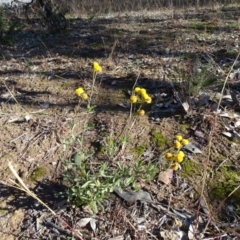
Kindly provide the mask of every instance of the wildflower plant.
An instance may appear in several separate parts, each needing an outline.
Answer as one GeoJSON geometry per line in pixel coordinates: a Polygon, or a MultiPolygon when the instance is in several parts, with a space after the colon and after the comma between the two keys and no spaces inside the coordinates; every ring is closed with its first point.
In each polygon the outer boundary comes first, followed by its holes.
{"type": "Polygon", "coordinates": [[[147,164],[142,161],[136,161],[133,166],[129,167],[119,163],[117,165],[117,169],[113,169],[107,162],[102,163],[96,168],[92,171],[91,161],[90,160],[94,153],[86,153],[80,150],[74,155],[73,161],[67,161],[63,163],[65,170],[63,174],[63,179],[67,186],[66,191],[67,196],[69,201],[76,206],[81,206],[88,205],[94,213],[98,213],[99,209],[104,210],[104,208],[101,202],[103,199],[107,198],[108,193],[114,191],[114,188],[120,189],[131,186],[136,189],[139,189],[136,183],[140,179],[142,180],[151,181],[155,176],[158,171],[156,164],[151,163],[147,164]]]}
{"type": "Polygon", "coordinates": [[[92,85],[90,95],[88,95],[82,87],[77,87],[79,88],[75,89],[75,93],[79,98],[79,103],[80,101],[81,100],[88,100],[87,108],[88,112],[92,112],[92,111],[95,107],[96,106],[91,106],[91,101],[93,94],[96,78],[98,73],[102,72],[102,68],[99,64],[99,63],[94,61],[92,65],[92,72],[93,70],[92,79],[92,85]]]}
{"type": "Polygon", "coordinates": [[[88,108],[91,108],[91,101],[93,93],[94,88],[97,75],[97,74],[102,72],[102,68],[98,62],[94,61],[92,65],[93,74],[92,77],[92,84],[91,91],[90,95],[89,100],[88,108]]]}
{"type": "Polygon", "coordinates": [[[152,99],[150,95],[148,94],[146,89],[145,88],[135,87],[132,93],[132,94],[129,99],[131,104],[130,115],[131,117],[132,112],[133,104],[140,104],[137,111],[136,111],[139,116],[143,116],[145,115],[145,111],[142,109],[142,105],[146,103],[149,104],[152,102],[152,99]]]}
{"type": "Polygon", "coordinates": [[[184,139],[181,135],[177,135],[175,138],[174,144],[174,148],[176,151],[175,153],[169,152],[168,151],[165,155],[165,159],[168,161],[170,161],[170,168],[176,171],[176,170],[181,169],[181,167],[180,163],[182,163],[184,161],[185,155],[184,151],[180,150],[183,149],[181,148],[189,144],[189,140],[188,139],[184,139]]]}

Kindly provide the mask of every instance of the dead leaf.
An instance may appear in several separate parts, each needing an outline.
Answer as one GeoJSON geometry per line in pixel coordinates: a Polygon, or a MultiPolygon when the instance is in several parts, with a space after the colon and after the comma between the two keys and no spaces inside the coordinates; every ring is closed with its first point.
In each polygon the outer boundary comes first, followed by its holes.
{"type": "Polygon", "coordinates": [[[84,227],[89,223],[92,218],[82,218],[82,219],[77,222],[77,223],[79,226],[80,227],[84,227]]]}
{"type": "Polygon", "coordinates": [[[203,230],[203,225],[202,227],[203,220],[201,216],[200,215],[197,219],[193,218],[192,217],[192,222],[189,226],[188,233],[188,239],[190,240],[201,239],[203,238],[202,234],[203,230]]]}
{"type": "Polygon", "coordinates": [[[172,228],[174,229],[160,231],[160,236],[165,240],[181,240],[185,234],[185,233],[177,228],[172,228]]]}
{"type": "Polygon", "coordinates": [[[150,202],[152,201],[151,197],[149,193],[141,190],[142,191],[131,191],[133,190],[120,191],[120,190],[115,188],[114,191],[115,193],[123,199],[128,202],[133,202],[131,203],[138,201],[138,200],[141,201],[150,202]]]}
{"type": "Polygon", "coordinates": [[[97,220],[92,218],[91,217],[90,224],[90,225],[93,231],[95,232],[96,228],[96,224],[97,220]]]}
{"type": "Polygon", "coordinates": [[[93,231],[97,230],[96,229],[96,224],[97,220],[93,218],[89,217],[91,218],[83,218],[76,223],[80,226],[78,227],[85,227],[89,222],[90,224],[90,225],[93,231]]]}
{"type": "Polygon", "coordinates": [[[185,103],[182,103],[182,107],[184,108],[185,112],[188,112],[189,108],[189,104],[187,102],[183,102],[185,103]]]}
{"type": "Polygon", "coordinates": [[[171,181],[173,176],[173,169],[168,169],[163,172],[160,172],[158,177],[158,181],[160,181],[164,183],[164,184],[168,184],[172,182],[171,181]]]}
{"type": "Polygon", "coordinates": [[[196,153],[201,154],[202,152],[199,147],[198,147],[194,144],[192,143],[190,143],[186,145],[183,147],[183,149],[188,151],[192,153],[196,153]]]}
{"type": "Polygon", "coordinates": [[[229,132],[224,132],[226,131],[222,132],[223,135],[227,137],[232,138],[233,136],[233,134],[229,132]]]}
{"type": "Polygon", "coordinates": [[[196,130],[194,133],[194,135],[200,138],[204,138],[204,133],[202,131],[196,130]]]}

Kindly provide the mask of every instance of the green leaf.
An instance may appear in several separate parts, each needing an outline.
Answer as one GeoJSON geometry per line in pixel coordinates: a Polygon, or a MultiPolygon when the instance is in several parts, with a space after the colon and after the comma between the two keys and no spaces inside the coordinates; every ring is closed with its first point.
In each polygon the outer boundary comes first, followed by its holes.
{"type": "Polygon", "coordinates": [[[86,183],[81,186],[82,189],[83,187],[83,189],[87,187],[92,181],[87,181],[86,183]]]}

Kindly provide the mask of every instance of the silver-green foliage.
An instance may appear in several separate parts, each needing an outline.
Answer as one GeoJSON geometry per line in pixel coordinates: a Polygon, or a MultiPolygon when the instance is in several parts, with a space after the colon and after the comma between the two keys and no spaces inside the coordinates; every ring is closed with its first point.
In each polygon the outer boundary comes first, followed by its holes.
{"type": "Polygon", "coordinates": [[[131,166],[124,166],[119,163],[115,167],[111,166],[106,162],[99,164],[99,167],[93,167],[90,163],[90,159],[94,154],[86,154],[82,151],[79,151],[74,157],[73,161],[65,162],[64,167],[65,165],[64,181],[67,186],[67,190],[66,191],[69,201],[76,206],[88,205],[95,213],[98,212],[99,206],[103,211],[103,207],[100,201],[107,197],[107,194],[111,192],[116,188],[120,189],[122,188],[131,186],[137,188],[136,184],[137,180],[142,179],[149,181],[153,179],[158,171],[156,164],[150,163],[146,164],[142,161],[137,161],[131,166]]]}

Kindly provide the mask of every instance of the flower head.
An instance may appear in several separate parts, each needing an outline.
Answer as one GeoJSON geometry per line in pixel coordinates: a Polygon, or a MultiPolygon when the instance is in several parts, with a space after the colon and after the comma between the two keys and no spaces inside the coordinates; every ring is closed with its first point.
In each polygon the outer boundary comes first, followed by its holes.
{"type": "Polygon", "coordinates": [[[176,138],[176,140],[180,141],[178,142],[182,141],[183,137],[181,135],[178,135],[174,138],[176,138]]]}
{"type": "Polygon", "coordinates": [[[83,95],[84,91],[83,88],[80,87],[75,90],[75,94],[80,97],[82,93],[83,95]]]}
{"type": "Polygon", "coordinates": [[[183,151],[182,151],[179,151],[178,154],[183,156],[184,158],[185,154],[183,151]]]}
{"type": "Polygon", "coordinates": [[[149,95],[148,97],[144,99],[146,103],[150,104],[152,101],[152,99],[149,95]]]}
{"type": "Polygon", "coordinates": [[[179,163],[181,163],[183,161],[184,157],[184,155],[180,153],[179,152],[176,156],[175,154],[175,160],[179,163]]]}
{"type": "Polygon", "coordinates": [[[181,144],[184,146],[189,144],[189,141],[186,139],[182,139],[181,144]]]}
{"type": "Polygon", "coordinates": [[[138,99],[137,96],[133,95],[130,97],[130,102],[132,103],[136,103],[138,99]]]}
{"type": "Polygon", "coordinates": [[[140,93],[138,92],[142,89],[139,87],[137,87],[134,89],[135,93],[140,93]]]}
{"type": "Polygon", "coordinates": [[[141,94],[142,96],[147,93],[146,90],[147,89],[141,88],[140,87],[139,94],[141,94]]]}
{"type": "Polygon", "coordinates": [[[99,63],[95,61],[94,63],[93,61],[93,71],[96,72],[102,72],[102,68],[99,64],[99,63]]]}
{"type": "Polygon", "coordinates": [[[178,149],[182,146],[181,143],[177,140],[175,140],[174,145],[175,148],[178,149]]]}
{"type": "Polygon", "coordinates": [[[86,93],[82,93],[81,96],[82,99],[84,100],[88,99],[88,95],[86,93]]]}
{"type": "Polygon", "coordinates": [[[143,116],[145,115],[145,111],[143,109],[139,109],[137,112],[138,115],[143,116]]]}
{"type": "Polygon", "coordinates": [[[180,164],[178,163],[175,163],[171,164],[170,168],[176,171],[177,170],[180,168],[180,164]]]}
{"type": "Polygon", "coordinates": [[[166,152],[165,158],[168,160],[172,160],[173,156],[173,154],[169,152],[167,154],[166,152]]]}

